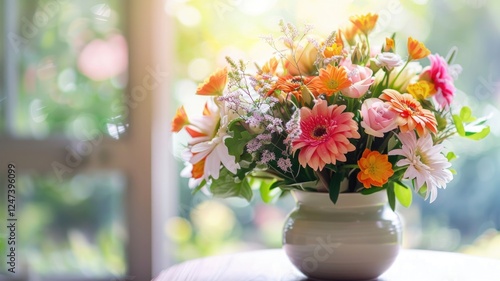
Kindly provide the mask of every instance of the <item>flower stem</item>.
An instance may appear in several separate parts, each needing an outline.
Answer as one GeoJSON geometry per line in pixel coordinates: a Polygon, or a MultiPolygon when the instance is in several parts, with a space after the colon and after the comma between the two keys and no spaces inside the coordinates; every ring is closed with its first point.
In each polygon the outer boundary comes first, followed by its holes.
{"type": "Polygon", "coordinates": [[[407,66],[409,64],[410,60],[408,60],[403,67],[398,73],[395,78],[392,82],[390,86],[390,88],[393,88],[395,83],[400,75],[407,66]]]}

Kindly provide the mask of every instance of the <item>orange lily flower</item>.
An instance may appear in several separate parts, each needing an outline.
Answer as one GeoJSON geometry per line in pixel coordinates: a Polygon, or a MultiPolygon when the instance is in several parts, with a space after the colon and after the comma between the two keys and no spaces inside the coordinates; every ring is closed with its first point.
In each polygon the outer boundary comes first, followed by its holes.
{"type": "Polygon", "coordinates": [[[367,13],[369,14],[361,15],[350,16],[350,21],[357,27],[366,35],[373,30],[378,19],[378,14],[367,13]]]}
{"type": "Polygon", "coordinates": [[[226,67],[215,72],[202,83],[197,88],[196,94],[201,95],[217,96],[221,96],[226,85],[227,80],[227,76],[228,72],[226,67]]]}
{"type": "Polygon", "coordinates": [[[185,126],[189,124],[190,124],[188,119],[187,115],[183,106],[181,106],[181,107],[177,109],[176,114],[173,119],[172,122],[171,127],[172,125],[172,132],[178,132],[185,126]]]}
{"type": "Polygon", "coordinates": [[[394,52],[395,50],[395,43],[393,39],[391,38],[386,38],[386,43],[384,47],[384,52],[394,52]]]}
{"type": "Polygon", "coordinates": [[[408,52],[410,60],[418,60],[426,57],[431,53],[429,49],[421,42],[409,36],[408,41],[408,52]]]}

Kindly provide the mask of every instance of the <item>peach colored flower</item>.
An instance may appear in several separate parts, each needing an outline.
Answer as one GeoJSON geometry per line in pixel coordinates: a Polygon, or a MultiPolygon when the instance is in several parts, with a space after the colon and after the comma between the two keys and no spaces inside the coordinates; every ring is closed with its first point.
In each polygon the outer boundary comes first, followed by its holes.
{"type": "Polygon", "coordinates": [[[354,46],[356,43],[355,39],[356,35],[360,32],[359,28],[353,23],[349,21],[345,27],[340,30],[340,32],[348,42],[349,45],[354,46]]]}
{"type": "Polygon", "coordinates": [[[227,80],[227,76],[228,72],[226,67],[215,72],[202,83],[197,88],[196,94],[201,95],[217,96],[221,96],[226,85],[227,80]]]}
{"type": "Polygon", "coordinates": [[[427,129],[433,133],[437,133],[437,122],[433,113],[429,110],[422,108],[421,104],[410,94],[400,94],[398,91],[390,89],[385,89],[380,97],[380,99],[387,101],[390,106],[390,110],[394,111],[397,115],[396,121],[401,131],[406,132],[416,129],[419,136],[423,136],[427,134],[427,129]]]}
{"type": "Polygon", "coordinates": [[[320,69],[319,76],[313,78],[310,84],[308,85],[311,90],[316,92],[326,94],[328,97],[339,91],[343,89],[351,86],[351,82],[348,77],[345,68],[341,67],[335,67],[331,65],[327,65],[327,69],[320,69]]]}
{"type": "Polygon", "coordinates": [[[365,188],[369,188],[373,186],[382,187],[394,173],[392,168],[392,164],[388,160],[388,155],[379,153],[378,151],[370,151],[369,149],[365,149],[363,153],[361,158],[357,161],[360,171],[357,176],[358,181],[362,183],[365,188]]]}
{"type": "Polygon", "coordinates": [[[377,137],[383,137],[384,133],[388,132],[397,128],[396,120],[397,116],[395,112],[389,109],[390,105],[377,98],[369,98],[364,101],[361,108],[361,112],[362,120],[359,125],[365,129],[365,133],[377,137]]]}
{"type": "Polygon", "coordinates": [[[407,45],[409,58],[411,60],[418,60],[426,57],[431,53],[429,49],[421,42],[409,36],[407,45]]]}
{"type": "MultiPolygon", "coordinates": [[[[289,74],[293,76],[304,76],[311,75],[315,72],[316,68],[314,64],[317,58],[318,52],[315,46],[312,43],[308,42],[303,45],[297,44],[293,49],[293,55],[291,52],[286,58],[285,67],[289,74]]],[[[321,41],[321,39],[317,38],[316,41],[321,41]]]]}
{"type": "Polygon", "coordinates": [[[183,106],[181,106],[181,107],[177,109],[176,114],[173,119],[171,126],[172,133],[173,132],[178,132],[185,126],[189,124],[188,116],[187,115],[183,106]]]}
{"type": "Polygon", "coordinates": [[[337,160],[343,162],[347,160],[345,154],[357,148],[348,140],[351,138],[356,139],[360,138],[357,122],[353,120],[354,114],[350,112],[344,112],[346,106],[331,105],[327,107],[327,102],[323,100],[318,100],[312,110],[306,107],[300,108],[300,127],[301,133],[299,137],[292,141],[292,152],[299,150],[299,163],[304,167],[309,166],[314,170],[322,170],[326,164],[336,164],[337,160]]]}

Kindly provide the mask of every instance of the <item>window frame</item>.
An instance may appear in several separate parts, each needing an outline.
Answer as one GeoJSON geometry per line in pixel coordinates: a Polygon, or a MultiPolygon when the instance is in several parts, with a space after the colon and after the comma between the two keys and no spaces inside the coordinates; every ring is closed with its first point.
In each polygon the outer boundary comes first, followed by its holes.
{"type": "MultiPolygon", "coordinates": [[[[124,1],[126,22],[125,31],[129,46],[129,84],[124,93],[127,101],[138,97],[133,95],[136,87],[146,88],[146,94],[134,109],[130,108],[128,120],[130,125],[123,139],[117,140],[103,136],[102,141],[95,145],[95,151],[85,158],[81,164],[71,174],[96,170],[120,170],[126,172],[128,183],[126,190],[125,214],[127,227],[128,239],[126,247],[128,272],[124,278],[111,280],[150,280],[163,269],[172,264],[171,249],[173,245],[164,234],[164,226],[167,219],[176,215],[178,201],[176,168],[171,151],[171,135],[168,122],[172,115],[170,85],[171,78],[169,61],[173,56],[173,33],[171,19],[164,11],[164,0],[150,0],[146,1],[124,1]],[[163,74],[155,82],[152,76],[155,70],[163,74]],[[102,163],[102,156],[105,152],[107,161],[102,163]]],[[[8,40],[4,40],[4,58],[3,89],[6,94],[6,135],[0,137],[0,167],[5,167],[7,163],[15,162],[19,172],[54,173],[51,163],[65,163],[66,147],[74,147],[78,141],[57,137],[52,137],[40,140],[30,139],[21,139],[15,136],[9,124],[13,124],[17,89],[17,57],[14,50],[9,45],[8,40]]],[[[17,0],[4,0],[5,39],[9,31],[16,30],[17,0]]],[[[70,280],[77,281],[109,281],[109,278],[69,278],[43,277],[42,281],[70,280]]],[[[31,277],[17,274],[10,276],[0,276],[0,280],[25,281],[31,277]]],[[[1,168],[0,175],[6,176],[6,169],[1,168]]],[[[18,267],[22,258],[18,256],[18,267]]]]}

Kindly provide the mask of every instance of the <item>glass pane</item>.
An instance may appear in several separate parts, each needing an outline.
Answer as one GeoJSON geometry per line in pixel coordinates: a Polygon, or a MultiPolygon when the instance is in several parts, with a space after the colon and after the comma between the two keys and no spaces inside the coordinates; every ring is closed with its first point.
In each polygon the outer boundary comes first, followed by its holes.
{"type": "MultiPolygon", "coordinates": [[[[108,278],[123,276],[127,270],[125,248],[127,240],[124,209],[126,182],[123,174],[115,172],[79,174],[67,181],[59,182],[55,177],[32,175],[17,175],[16,199],[16,273],[22,276],[30,275],[34,276],[108,278]]],[[[7,271],[9,267],[4,260],[10,252],[4,247],[8,244],[2,240],[0,248],[1,271],[10,276],[7,271]]],[[[7,210],[5,192],[2,192],[0,219],[6,221],[7,210]]]]}
{"type": "Polygon", "coordinates": [[[127,83],[128,53],[126,40],[124,36],[125,6],[121,0],[87,1],[21,0],[23,1],[10,1],[11,5],[16,5],[18,12],[16,24],[18,30],[8,37],[10,51],[17,56],[17,67],[18,77],[17,85],[18,91],[14,130],[17,136],[43,138],[52,135],[63,135],[74,138],[87,138],[91,132],[99,131],[117,138],[123,131],[126,120],[123,94],[127,83]]]}
{"type": "MultiPolygon", "coordinates": [[[[225,56],[249,62],[250,69],[255,61],[261,65],[273,55],[273,49],[260,40],[259,36],[272,34],[276,38],[280,36],[278,23],[280,18],[300,25],[311,22],[315,27],[313,33],[326,37],[331,29],[348,20],[349,15],[376,11],[380,16],[378,24],[373,34],[376,46],[380,46],[384,39],[396,32],[397,50],[401,56],[406,57],[406,38],[410,35],[423,41],[433,51],[445,57],[452,47],[457,46],[459,51],[454,63],[462,64],[463,71],[457,80],[456,100],[471,107],[476,116],[490,116],[491,135],[479,145],[472,141],[454,138],[448,146],[461,156],[452,163],[458,174],[446,190],[441,190],[437,200],[431,204],[416,196],[410,210],[399,205],[399,210],[406,219],[405,247],[465,252],[500,258],[500,210],[498,206],[499,190],[494,175],[500,173],[499,148],[500,124],[495,120],[500,120],[500,57],[495,55],[500,45],[500,21],[495,12],[500,8],[500,1],[461,1],[457,3],[444,0],[434,1],[350,1],[312,2],[304,0],[288,1],[282,0],[250,2],[246,1],[228,1],[213,2],[195,1],[167,1],[166,11],[176,22],[175,89],[175,106],[184,105],[188,116],[200,115],[205,98],[195,95],[197,85],[218,68],[226,66],[225,56]]],[[[186,183],[180,187],[183,207],[178,218],[170,222],[168,236],[180,245],[177,255],[179,260],[231,249],[250,247],[280,247],[279,238],[281,228],[270,234],[259,228],[257,210],[262,207],[272,214],[278,213],[285,214],[291,210],[293,204],[290,199],[277,205],[264,205],[256,198],[248,206],[239,201],[210,199],[203,194],[191,195],[186,183]],[[206,242],[198,236],[203,230],[195,216],[208,216],[208,212],[198,212],[199,207],[207,208],[207,204],[227,218],[232,230],[228,232],[220,230],[217,247],[206,242]],[[270,243],[255,237],[268,237],[275,242],[270,243]]],[[[181,160],[182,144],[187,142],[182,133],[175,136],[176,151],[181,160]]],[[[274,223],[281,226],[283,220],[276,219],[274,223]]],[[[425,58],[421,64],[429,66],[429,61],[425,58]]]]}

